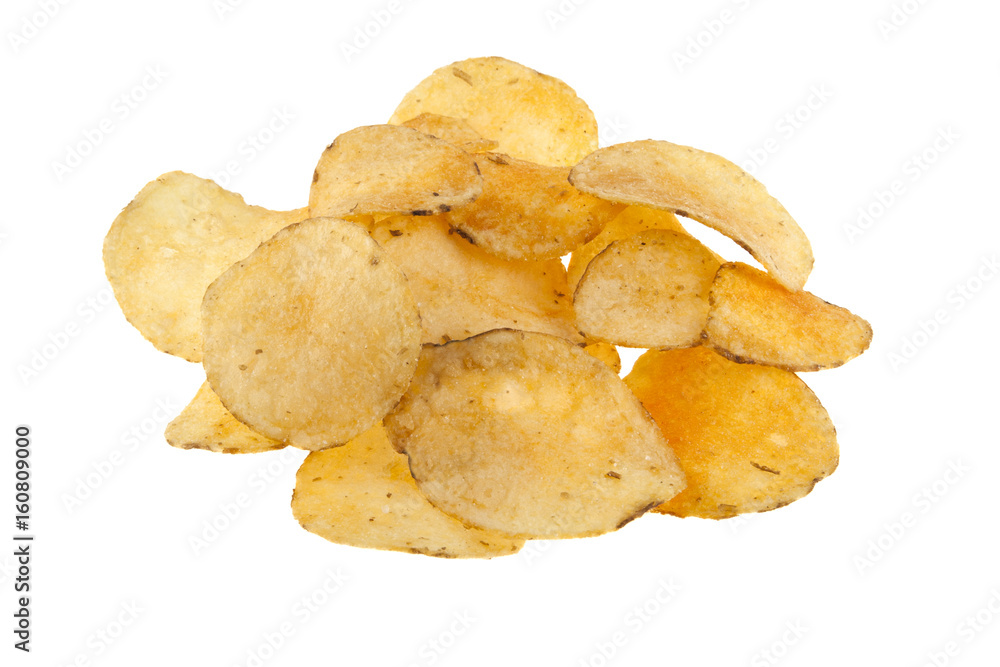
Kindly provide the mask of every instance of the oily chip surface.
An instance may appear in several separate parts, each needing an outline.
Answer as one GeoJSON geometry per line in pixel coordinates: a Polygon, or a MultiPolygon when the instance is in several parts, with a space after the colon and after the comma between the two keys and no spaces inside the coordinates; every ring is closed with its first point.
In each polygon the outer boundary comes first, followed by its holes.
{"type": "Polygon", "coordinates": [[[544,165],[571,166],[598,147],[597,121],[587,104],[564,82],[512,61],[498,57],[482,57],[464,60],[439,68],[406,95],[390,119],[390,123],[399,124],[427,112],[463,119],[480,135],[498,141],[500,152],[544,165]]]}
{"type": "Polygon", "coordinates": [[[418,489],[410,474],[406,457],[392,449],[383,427],[379,424],[341,447],[310,453],[298,470],[292,504],[293,515],[305,529],[332,542],[354,546],[407,552],[446,558],[487,558],[515,553],[523,546],[523,540],[467,526],[433,506],[418,489]]]}
{"type": "Polygon", "coordinates": [[[826,411],[806,384],[793,373],[776,368],[733,363],[703,346],[681,350],[650,351],[640,356],[625,381],[659,425],[678,458],[689,482],[685,490],[653,511],[677,516],[722,519],[744,513],[765,511],[782,507],[808,494],[817,482],[834,472],[840,456],[835,429],[826,411]]]}
{"type": "Polygon", "coordinates": [[[404,126],[446,141],[469,153],[477,153],[496,150],[499,144],[495,140],[484,138],[469,125],[465,120],[431,113],[424,113],[400,124],[404,126]]]}
{"type": "Polygon", "coordinates": [[[469,524],[522,537],[557,538],[593,535],[611,531],[675,495],[685,485],[672,452],[649,416],[614,371],[570,342],[549,335],[508,330],[499,330],[440,346],[425,346],[410,389],[384,423],[395,448],[409,456],[410,468],[420,490],[439,508],[469,524]]]}
{"type": "Polygon", "coordinates": [[[104,241],[103,256],[107,276],[124,315],[136,329],[159,350],[197,363],[202,360],[201,303],[207,286],[232,264],[245,256],[280,229],[309,217],[306,209],[275,211],[246,204],[241,196],[223,189],[212,181],[181,172],[169,172],[148,183],[115,219],[104,241]]]}
{"type": "Polygon", "coordinates": [[[195,396],[179,415],[166,427],[164,435],[169,445],[182,449],[198,449],[229,454],[254,453],[283,449],[287,444],[266,437],[254,431],[234,417],[225,407],[206,381],[199,389],[195,396]]]}
{"type": "Polygon", "coordinates": [[[403,394],[416,367],[421,333],[417,308],[403,275],[377,243],[357,224],[332,218],[316,218],[285,228],[213,282],[206,293],[202,310],[205,347],[204,364],[209,383],[232,414],[263,435],[306,449],[316,450],[345,443],[379,422],[403,394]]]}

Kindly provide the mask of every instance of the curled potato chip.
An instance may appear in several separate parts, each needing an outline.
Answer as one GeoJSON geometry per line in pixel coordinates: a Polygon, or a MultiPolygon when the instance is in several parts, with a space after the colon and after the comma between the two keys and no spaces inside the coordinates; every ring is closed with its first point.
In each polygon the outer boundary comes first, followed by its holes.
{"type": "Polygon", "coordinates": [[[625,381],[659,425],[678,458],[689,484],[682,492],[653,511],[672,515],[720,519],[743,513],[765,511],[784,506],[808,494],[816,483],[836,470],[839,453],[835,430],[828,414],[811,390],[795,374],[776,368],[735,364],[707,349],[700,347],[662,352],[653,350],[640,356],[625,381]]]}
{"type": "Polygon", "coordinates": [[[389,123],[399,124],[427,112],[465,119],[480,136],[498,140],[500,152],[522,159],[553,166],[572,166],[598,146],[597,122],[591,110],[568,85],[560,80],[501,57],[484,57],[464,60],[438,69],[407,94],[395,111],[389,123]]]}
{"type": "Polygon", "coordinates": [[[182,449],[199,449],[230,454],[263,452],[284,448],[287,444],[266,437],[257,433],[231,415],[206,381],[200,388],[193,399],[175,419],[169,423],[165,430],[164,437],[170,445],[182,449]]]}
{"type": "Polygon", "coordinates": [[[477,153],[495,150],[499,146],[495,140],[483,138],[465,120],[431,113],[424,113],[400,124],[410,128],[446,141],[469,153],[477,153]]]}
{"type": "Polygon", "coordinates": [[[568,182],[568,168],[544,166],[494,152],[474,156],[484,181],[483,193],[472,203],[447,213],[446,219],[477,245],[498,256],[514,260],[536,260],[560,257],[592,239],[623,207],[579,191],[568,182]]]}
{"type": "Polygon", "coordinates": [[[310,217],[358,215],[377,213],[402,213],[414,215],[429,215],[442,212],[473,201],[482,190],[482,179],[471,156],[448,142],[409,128],[388,125],[362,126],[340,135],[324,150],[315,170],[309,198],[310,217]]]}
{"type": "Polygon", "coordinates": [[[595,342],[585,346],[584,351],[603,362],[616,373],[620,372],[622,367],[620,356],[615,346],[604,342],[595,342]]]}
{"type": "Polygon", "coordinates": [[[574,302],[578,326],[585,337],[630,347],[666,349],[691,346],[699,343],[709,309],[708,294],[719,265],[709,250],[690,235],[662,229],[651,229],[612,243],[590,262],[574,294],[574,302]]]}
{"type": "Polygon", "coordinates": [[[384,420],[393,447],[409,456],[410,469],[421,491],[439,508],[469,524],[522,537],[556,538],[594,535],[611,531],[674,495],[683,487],[683,474],[652,420],[613,370],[568,341],[550,335],[498,329],[470,339],[424,348],[413,383],[398,405],[384,420]]]}
{"type": "Polygon", "coordinates": [[[410,474],[405,456],[393,450],[382,425],[378,425],[343,446],[309,454],[297,472],[292,504],[293,515],[305,529],[332,542],[354,546],[407,552],[447,558],[487,558],[517,553],[524,541],[493,532],[467,526],[433,506],[418,489],[410,474]]]}
{"type": "Polygon", "coordinates": [[[530,262],[505,260],[490,254],[472,244],[453,229],[439,216],[423,217],[396,216],[380,222],[371,234],[406,275],[420,313],[424,343],[442,343],[466,338],[493,329],[507,327],[552,334],[581,343],[566,282],[565,268],[558,259],[530,262]]]}
{"type": "Polygon", "coordinates": [[[307,210],[273,211],[246,204],[241,196],[223,189],[212,181],[181,172],[170,172],[147,184],[115,219],[104,241],[103,254],[107,276],[126,319],[159,350],[196,362],[202,359],[201,322],[201,302],[208,285],[229,267],[283,227],[308,217],[307,210]]]}
{"type": "Polygon", "coordinates": [[[610,146],[591,153],[572,169],[569,179],[578,189],[608,200],[669,210],[707,225],[737,242],[762,264],[775,279],[790,289],[801,289],[813,267],[813,255],[809,241],[797,223],[760,182],[731,162],[717,155],[664,141],[644,140],[610,146]]]}
{"type": "Polygon", "coordinates": [[[872,340],[872,330],[868,322],[845,309],[828,303],[808,292],[788,290],[768,275],[746,264],[730,263],[721,267],[712,285],[710,296],[711,305],[704,335],[706,344],[733,361],[764,364],[792,371],[812,371],[840,366],[865,351],[872,340]]]}
{"type": "Polygon", "coordinates": [[[415,369],[419,351],[420,325],[416,307],[403,275],[377,243],[359,225],[332,218],[316,218],[285,228],[213,282],[206,292],[202,310],[205,349],[204,364],[210,384],[230,413],[262,434],[305,449],[319,449],[344,443],[379,422],[404,392],[415,369]]]}

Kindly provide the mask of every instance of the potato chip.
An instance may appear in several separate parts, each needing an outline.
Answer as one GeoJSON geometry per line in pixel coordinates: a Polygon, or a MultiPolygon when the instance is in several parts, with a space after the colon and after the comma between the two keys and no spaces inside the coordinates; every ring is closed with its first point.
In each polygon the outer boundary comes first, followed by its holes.
{"type": "Polygon", "coordinates": [[[200,307],[206,287],[225,270],[283,227],[308,217],[307,210],[273,211],[246,204],[240,195],[227,191],[211,181],[181,172],[170,172],[147,184],[115,219],[104,241],[103,255],[107,276],[126,319],[158,349],[194,362],[201,362],[202,354],[200,307]]]}
{"type": "Polygon", "coordinates": [[[305,529],[332,542],[354,546],[407,552],[447,558],[487,558],[515,553],[524,545],[522,540],[464,525],[435,507],[420,492],[410,474],[406,457],[393,450],[381,425],[377,425],[341,447],[310,453],[297,472],[292,508],[294,516],[305,529]]]}
{"type": "Polygon", "coordinates": [[[706,344],[733,361],[769,365],[792,371],[814,371],[839,366],[866,351],[873,337],[869,323],[845,309],[828,303],[808,292],[788,290],[765,273],[743,263],[730,263],[722,266],[715,278],[710,293],[711,306],[704,334],[706,344]]]}
{"type": "Polygon", "coordinates": [[[409,456],[410,469],[421,491],[439,508],[469,524],[522,537],[556,538],[594,535],[613,530],[673,496],[685,485],[674,456],[651,419],[613,370],[568,341],[544,334],[499,329],[470,339],[424,348],[411,387],[384,422],[394,447],[409,456]]]}
{"type": "Polygon", "coordinates": [[[401,125],[441,139],[454,145],[469,153],[477,153],[496,150],[499,144],[495,140],[482,138],[465,120],[431,113],[424,113],[401,124],[401,125]]]}
{"type": "Polygon", "coordinates": [[[565,268],[558,259],[533,262],[508,261],[490,254],[472,244],[448,225],[441,216],[421,217],[396,216],[378,224],[372,234],[406,276],[420,312],[424,343],[442,343],[466,338],[493,329],[507,327],[553,334],[581,343],[566,282],[565,268]]]}
{"type": "Polygon", "coordinates": [[[708,295],[719,264],[708,249],[690,235],[662,229],[651,229],[611,244],[590,262],[574,294],[574,304],[579,329],[588,338],[630,347],[669,349],[699,344],[709,309],[708,295]]]}
{"type": "Polygon", "coordinates": [[[567,181],[569,168],[544,166],[495,153],[474,156],[484,181],[483,192],[475,202],[452,211],[445,216],[450,224],[460,230],[475,244],[500,257],[513,260],[539,260],[560,257],[595,237],[607,223],[621,211],[623,207],[580,192],[567,181]]]}
{"type": "Polygon", "coordinates": [[[317,218],[285,228],[219,277],[207,290],[202,309],[205,349],[204,364],[210,385],[233,415],[263,435],[306,449],[319,449],[344,443],[379,422],[403,394],[416,367],[420,336],[419,316],[404,276],[382,249],[359,225],[332,218],[317,218]]]}
{"type": "Polygon", "coordinates": [[[409,128],[387,125],[376,125],[357,128],[340,135],[324,151],[314,172],[309,201],[310,217],[339,216],[379,213],[402,213],[414,215],[429,215],[446,211],[474,200],[482,191],[482,180],[472,156],[447,142],[409,128]]]}
{"type": "Polygon", "coordinates": [[[578,189],[608,200],[669,210],[707,225],[737,242],[762,264],[775,279],[790,289],[801,289],[814,265],[811,246],[803,231],[780,203],[770,195],[762,184],[731,162],[717,155],[663,141],[645,140],[610,146],[599,150],[584,158],[570,173],[570,180],[578,189]]]}
{"type": "Polygon", "coordinates": [[[616,373],[620,373],[622,366],[620,356],[615,346],[604,342],[596,342],[587,345],[583,348],[585,352],[598,359],[604,363],[616,373]]]}
{"type": "Polygon", "coordinates": [[[638,359],[625,381],[653,417],[676,454],[689,482],[685,490],[653,511],[684,517],[727,518],[743,513],[765,511],[784,506],[808,494],[816,483],[832,473],[837,466],[839,451],[834,426],[816,396],[795,374],[773,367],[741,365],[727,360],[708,349],[702,348],[647,352],[638,359]]]}
{"type": "Polygon", "coordinates": [[[592,112],[570,87],[560,80],[500,57],[466,59],[438,69],[405,96],[389,122],[399,124],[427,112],[465,119],[476,132],[499,142],[499,151],[521,159],[552,166],[571,166],[598,147],[597,123],[592,112]]]}
{"type": "Polygon", "coordinates": [[[286,444],[260,435],[232,416],[222,403],[206,381],[200,388],[193,399],[175,419],[166,427],[164,435],[169,445],[182,449],[198,449],[229,454],[256,453],[284,448],[286,444]]]}

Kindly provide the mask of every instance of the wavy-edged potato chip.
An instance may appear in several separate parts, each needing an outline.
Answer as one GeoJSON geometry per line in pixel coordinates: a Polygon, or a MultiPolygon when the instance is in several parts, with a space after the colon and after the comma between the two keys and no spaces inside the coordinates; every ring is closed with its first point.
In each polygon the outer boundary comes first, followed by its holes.
{"type": "Polygon", "coordinates": [[[465,119],[476,132],[499,142],[499,151],[521,159],[552,166],[571,166],[598,147],[597,123],[592,111],[573,89],[560,80],[501,57],[479,57],[457,62],[438,69],[407,94],[388,122],[399,124],[427,112],[465,119]]]}
{"type": "Polygon", "coordinates": [[[484,138],[471,127],[465,120],[431,113],[424,113],[400,124],[410,128],[446,141],[469,153],[477,153],[496,150],[499,144],[495,140],[484,138]]]}
{"type": "Polygon", "coordinates": [[[834,472],[840,454],[833,423],[813,392],[795,374],[777,368],[737,364],[722,357],[705,347],[666,351],[650,351],[639,357],[625,382],[651,414],[675,452],[687,479],[687,487],[671,500],[653,510],[659,513],[717,519],[728,518],[742,513],[768,511],[788,504],[808,494],[816,483],[834,472]]]}
{"type": "Polygon", "coordinates": [[[603,362],[616,373],[620,373],[622,366],[620,356],[615,346],[605,342],[596,342],[587,345],[583,348],[585,352],[603,362]]]}
{"type": "Polygon", "coordinates": [[[393,450],[381,423],[341,447],[310,453],[298,470],[291,506],[295,517],[303,528],[332,542],[360,547],[408,552],[446,558],[488,558],[516,553],[523,545],[523,540],[468,526],[433,506],[418,489],[410,473],[405,456],[393,450]]]}
{"type": "Polygon", "coordinates": [[[489,330],[506,327],[552,334],[581,343],[566,282],[565,268],[558,259],[530,262],[504,260],[476,247],[449,226],[441,216],[421,217],[397,216],[378,223],[372,234],[406,276],[420,312],[424,343],[439,343],[467,338],[489,330]]]}
{"type": "Polygon", "coordinates": [[[375,125],[356,128],[340,135],[325,149],[315,169],[309,199],[310,217],[335,217],[379,213],[401,213],[413,215],[433,215],[473,201],[482,192],[482,178],[471,155],[448,142],[409,128],[392,125],[375,125]]]}
{"type": "Polygon", "coordinates": [[[804,232],[781,204],[752,176],[733,163],[717,155],[689,147],[658,140],[643,140],[610,146],[591,153],[572,169],[569,179],[578,189],[608,200],[669,210],[707,225],[737,242],[762,264],[775,279],[790,289],[801,289],[814,265],[811,246],[804,232]]]}
{"type": "Polygon", "coordinates": [[[477,245],[499,257],[515,260],[540,260],[560,257],[594,238],[624,207],[579,191],[568,182],[569,168],[544,166],[496,153],[475,155],[476,164],[483,176],[483,192],[473,203],[456,209],[445,215],[450,225],[458,229],[477,245]]]}
{"type": "Polygon", "coordinates": [[[709,309],[708,295],[719,264],[711,252],[696,239],[687,234],[663,229],[651,229],[612,243],[590,262],[573,296],[579,330],[588,338],[629,347],[671,349],[699,344],[709,309]]]}
{"type": "Polygon", "coordinates": [[[164,437],[170,445],[182,449],[198,449],[229,454],[256,453],[285,448],[285,443],[268,438],[256,432],[235,418],[225,407],[206,381],[199,389],[194,398],[174,420],[169,423],[165,430],[164,437]]]}
{"type": "Polygon", "coordinates": [[[230,266],[285,226],[308,218],[307,210],[275,211],[246,204],[240,195],[227,191],[212,181],[179,171],[165,174],[146,185],[115,219],[104,240],[103,255],[107,277],[126,319],[159,350],[197,363],[202,360],[201,321],[201,302],[208,285],[230,266]]]}
{"type": "Polygon", "coordinates": [[[706,344],[733,361],[769,365],[792,371],[814,371],[839,366],[866,351],[874,333],[869,323],[846,309],[831,304],[806,291],[790,291],[765,273],[743,263],[727,263],[720,268],[713,283],[709,297],[711,307],[703,336],[706,344]]]}
{"type": "Polygon", "coordinates": [[[399,404],[384,420],[393,447],[409,456],[410,469],[421,491],[439,508],[469,524],[521,537],[557,538],[593,535],[611,531],[673,496],[684,486],[684,478],[670,449],[650,417],[612,369],[566,340],[544,334],[507,330],[498,330],[441,346],[425,346],[413,382],[399,404]]]}
{"type": "Polygon", "coordinates": [[[205,350],[204,363],[209,383],[229,412],[261,434],[306,449],[319,449],[342,444],[378,423],[403,394],[416,368],[421,332],[417,309],[404,275],[361,226],[334,218],[316,218],[285,228],[219,277],[206,291],[202,311],[205,350]]]}

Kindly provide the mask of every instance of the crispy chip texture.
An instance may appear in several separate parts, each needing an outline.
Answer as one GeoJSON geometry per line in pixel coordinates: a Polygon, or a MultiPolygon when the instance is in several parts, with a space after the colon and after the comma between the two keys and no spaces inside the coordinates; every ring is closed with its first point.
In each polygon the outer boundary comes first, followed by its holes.
{"type": "Polygon", "coordinates": [[[792,371],[812,371],[840,366],[865,351],[872,340],[872,330],[868,322],[845,309],[828,303],[808,292],[788,290],[764,272],[742,263],[730,263],[722,266],[715,278],[710,295],[711,308],[705,330],[706,344],[733,361],[764,364],[792,371]]]}
{"type": "Polygon", "coordinates": [[[765,511],[784,506],[808,494],[816,483],[832,473],[837,466],[839,453],[834,426],[814,393],[794,374],[777,368],[736,364],[702,347],[662,352],[650,351],[640,357],[625,381],[651,414],[676,453],[688,482],[687,489],[653,511],[684,517],[727,518],[743,513],[765,511]]]}
{"type": "Polygon", "coordinates": [[[575,317],[566,282],[565,268],[558,259],[531,262],[509,261],[490,254],[472,244],[453,229],[439,216],[423,217],[396,216],[378,224],[372,234],[406,275],[420,313],[424,343],[442,343],[465,338],[494,329],[507,327],[552,334],[580,343],[582,338],[576,330],[575,317]]]}
{"type": "Polygon", "coordinates": [[[737,242],[762,264],[775,279],[790,289],[801,289],[813,267],[813,255],[809,241],[797,223],[760,182],[731,162],[717,155],[664,141],[644,140],[608,146],[587,156],[571,171],[570,180],[579,189],[605,199],[674,211],[709,226],[737,242]]]}
{"type": "Polygon", "coordinates": [[[219,277],[207,290],[202,308],[205,346],[204,364],[210,385],[233,415],[264,435],[306,449],[319,449],[344,443],[379,422],[405,390],[416,367],[420,336],[419,316],[405,278],[379,245],[359,225],[332,218],[317,218],[285,228],[219,277]]]}
{"type": "Polygon", "coordinates": [[[283,227],[308,217],[307,210],[273,211],[246,204],[240,195],[227,191],[211,181],[181,172],[170,172],[147,184],[115,219],[105,238],[103,252],[106,274],[126,319],[159,350],[196,362],[202,359],[200,306],[206,289],[221,273],[283,227]]]}
{"type": "Polygon", "coordinates": [[[616,373],[620,373],[622,366],[620,356],[615,346],[604,342],[595,342],[585,346],[584,351],[603,362],[616,373]]]}
{"type": "Polygon", "coordinates": [[[231,415],[208,384],[204,382],[188,406],[166,427],[164,435],[169,445],[182,449],[199,449],[230,454],[263,452],[284,448],[285,443],[274,440],[257,433],[231,415]]]}
{"type": "Polygon", "coordinates": [[[651,229],[612,243],[591,261],[574,294],[574,305],[579,329],[588,338],[630,347],[666,349],[691,346],[699,343],[709,309],[708,294],[719,265],[712,253],[697,240],[687,234],[663,229],[651,229]]]}
{"type": "Polygon", "coordinates": [[[380,213],[402,213],[416,215],[431,215],[471,202],[482,191],[482,179],[471,156],[448,142],[409,128],[390,125],[376,125],[356,128],[338,136],[322,154],[315,170],[309,198],[310,217],[339,216],[380,213]]]}
{"type": "Polygon", "coordinates": [[[392,445],[409,456],[410,468],[419,488],[436,506],[467,523],[521,537],[557,538],[593,535],[611,531],[676,494],[685,485],[674,456],[647,413],[612,370],[570,342],[549,335],[508,330],[499,330],[440,346],[425,346],[411,388],[385,422],[392,445]]]}
{"type": "Polygon", "coordinates": [[[598,147],[597,123],[592,111],[569,86],[560,80],[501,57],[484,57],[465,60],[438,69],[405,96],[389,122],[399,124],[427,112],[465,119],[479,135],[499,141],[499,151],[521,159],[552,166],[571,166],[598,147]]]}
{"type": "Polygon", "coordinates": [[[487,558],[515,553],[523,546],[523,540],[467,526],[433,506],[418,489],[410,474],[406,457],[393,450],[381,425],[377,425],[343,446],[309,454],[298,471],[292,505],[293,515],[305,529],[335,543],[361,547],[408,552],[447,558],[487,558]]]}
{"type": "Polygon", "coordinates": [[[499,146],[497,141],[481,137],[465,120],[431,113],[424,113],[400,124],[410,128],[446,141],[469,153],[476,153],[496,150],[499,146]]]}

